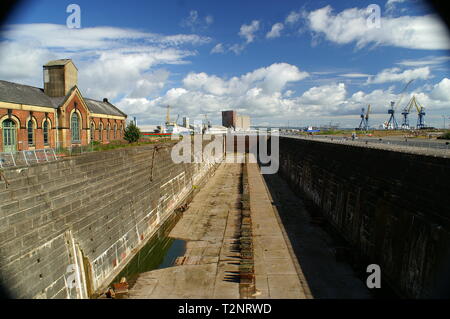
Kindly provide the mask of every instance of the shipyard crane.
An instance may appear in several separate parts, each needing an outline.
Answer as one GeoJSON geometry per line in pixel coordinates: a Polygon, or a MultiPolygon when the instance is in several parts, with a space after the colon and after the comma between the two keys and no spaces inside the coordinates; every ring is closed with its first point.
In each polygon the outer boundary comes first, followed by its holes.
{"type": "Polygon", "coordinates": [[[169,125],[170,123],[170,107],[171,109],[170,105],[167,105],[166,121],[166,125],[169,125]]]}
{"type": "Polygon", "coordinates": [[[408,117],[411,111],[413,104],[413,102],[414,96],[410,101],[405,107],[402,112],[403,120],[401,127],[401,128],[405,130],[410,130],[409,119],[408,117]]]}
{"type": "Polygon", "coordinates": [[[365,126],[365,131],[368,131],[369,129],[369,117],[371,109],[371,105],[369,103],[368,107],[367,112],[365,116],[365,122],[366,128],[365,126]]]}
{"type": "Polygon", "coordinates": [[[388,109],[388,114],[390,114],[390,117],[388,123],[387,121],[386,129],[390,129],[397,130],[398,128],[398,124],[395,118],[395,107],[396,103],[393,101],[391,101],[391,106],[389,110],[388,109]]]}
{"type": "Polygon", "coordinates": [[[208,116],[207,114],[203,115],[205,116],[205,120],[204,123],[205,127],[209,128],[213,127],[211,125],[210,119],[209,121],[208,116]]]}
{"type": "Polygon", "coordinates": [[[413,107],[417,110],[418,118],[417,125],[417,129],[421,129],[425,128],[424,118],[425,114],[426,116],[425,109],[417,100],[415,96],[413,96],[410,101],[404,109],[402,113],[404,117],[403,121],[402,128],[406,129],[410,128],[408,116],[411,111],[413,107]]]}
{"type": "Polygon", "coordinates": [[[399,106],[401,102],[407,89],[409,86],[414,80],[414,79],[408,82],[402,91],[399,99],[397,103],[393,101],[392,100],[390,110],[389,108],[388,113],[390,116],[389,120],[387,123],[386,129],[392,129],[397,130],[398,128],[398,124],[395,117],[395,109],[398,104],[399,106]]]}
{"type": "Polygon", "coordinates": [[[361,121],[359,125],[359,128],[357,129],[362,130],[363,130],[365,126],[365,108],[362,108],[361,111],[360,118],[361,116],[361,121]]]}
{"type": "Polygon", "coordinates": [[[359,130],[364,131],[368,131],[369,129],[369,116],[371,108],[371,105],[369,105],[366,113],[365,108],[362,108],[361,115],[360,114],[361,120],[359,127],[359,130]]]}
{"type": "Polygon", "coordinates": [[[425,112],[425,108],[414,98],[414,102],[416,109],[418,113],[417,129],[423,129],[426,127],[425,124],[424,118],[426,114],[425,112]]]}

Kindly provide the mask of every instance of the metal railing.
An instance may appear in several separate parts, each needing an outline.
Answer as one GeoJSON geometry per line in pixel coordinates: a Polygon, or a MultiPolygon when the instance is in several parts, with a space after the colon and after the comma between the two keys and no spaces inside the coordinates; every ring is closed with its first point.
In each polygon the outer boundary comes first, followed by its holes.
{"type": "Polygon", "coordinates": [[[383,149],[396,151],[443,157],[450,158],[450,142],[431,140],[416,140],[407,138],[403,140],[384,138],[374,138],[370,139],[364,138],[357,138],[353,141],[351,137],[313,136],[303,136],[298,135],[294,136],[283,135],[286,137],[309,140],[313,140],[321,142],[326,142],[338,144],[343,144],[371,148],[383,149]]]}
{"type": "Polygon", "coordinates": [[[0,168],[14,167],[19,166],[29,166],[33,164],[47,162],[57,161],[58,159],[54,149],[43,149],[41,150],[30,150],[15,152],[0,152],[0,168]]]}

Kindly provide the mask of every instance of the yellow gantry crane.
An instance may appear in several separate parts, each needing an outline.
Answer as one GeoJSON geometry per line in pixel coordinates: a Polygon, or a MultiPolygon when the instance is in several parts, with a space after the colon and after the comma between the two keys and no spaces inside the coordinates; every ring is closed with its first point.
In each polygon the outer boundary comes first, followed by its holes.
{"type": "Polygon", "coordinates": [[[397,103],[393,101],[391,103],[390,110],[389,108],[388,113],[390,116],[388,123],[387,121],[386,129],[392,129],[397,130],[398,128],[398,124],[396,120],[395,115],[396,108],[401,102],[404,96],[407,89],[412,82],[414,82],[414,79],[408,82],[402,91],[400,95],[400,97],[397,103]]]}
{"type": "Polygon", "coordinates": [[[425,108],[420,104],[416,98],[416,96],[413,96],[410,101],[405,107],[402,112],[403,118],[402,129],[410,129],[409,119],[408,116],[410,113],[413,107],[417,110],[418,117],[417,124],[417,129],[421,129],[425,128],[425,125],[424,118],[426,114],[425,112],[425,108]]]}

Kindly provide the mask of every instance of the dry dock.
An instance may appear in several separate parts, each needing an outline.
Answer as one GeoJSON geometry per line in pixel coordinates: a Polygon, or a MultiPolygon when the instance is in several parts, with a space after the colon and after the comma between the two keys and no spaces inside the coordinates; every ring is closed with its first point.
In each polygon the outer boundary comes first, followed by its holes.
{"type": "Polygon", "coordinates": [[[244,298],[306,298],[310,296],[308,286],[301,280],[302,275],[298,273],[281,228],[273,210],[262,178],[256,165],[248,165],[223,163],[213,176],[193,200],[188,209],[169,235],[172,237],[185,240],[187,244],[185,256],[178,258],[178,265],[141,274],[130,292],[130,298],[185,298],[192,299],[225,298],[233,299],[244,298]],[[251,216],[253,221],[254,275],[256,286],[252,294],[244,296],[240,290],[239,268],[241,257],[236,244],[239,227],[239,217],[242,192],[241,178],[243,169],[247,169],[250,198],[251,216]]]}

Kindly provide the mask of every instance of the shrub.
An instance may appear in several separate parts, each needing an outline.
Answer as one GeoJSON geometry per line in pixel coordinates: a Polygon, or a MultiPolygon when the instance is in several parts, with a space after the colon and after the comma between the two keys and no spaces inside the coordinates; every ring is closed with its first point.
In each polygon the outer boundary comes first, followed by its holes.
{"type": "Polygon", "coordinates": [[[450,131],[445,132],[443,135],[442,135],[439,137],[437,138],[440,139],[450,140],[450,131]]]}
{"type": "Polygon", "coordinates": [[[130,143],[134,143],[138,141],[140,139],[141,135],[140,129],[132,122],[130,122],[127,126],[124,133],[124,139],[130,143]]]}

